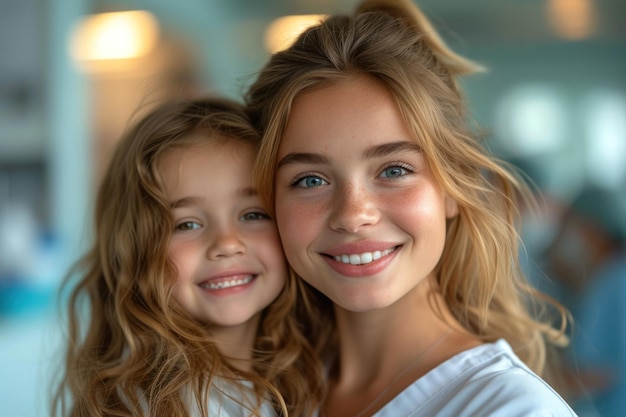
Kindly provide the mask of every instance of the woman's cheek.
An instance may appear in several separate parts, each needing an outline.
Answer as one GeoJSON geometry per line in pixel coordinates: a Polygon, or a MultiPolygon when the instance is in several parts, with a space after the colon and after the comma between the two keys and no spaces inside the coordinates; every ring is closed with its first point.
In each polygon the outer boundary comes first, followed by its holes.
{"type": "Polygon", "coordinates": [[[306,204],[296,204],[284,203],[276,205],[276,219],[280,237],[284,246],[298,242],[298,236],[303,236],[310,227],[310,215],[306,204]]]}
{"type": "Polygon", "coordinates": [[[279,233],[286,256],[288,260],[292,265],[298,263],[297,258],[306,257],[306,250],[310,247],[312,242],[320,235],[324,216],[318,204],[313,204],[310,202],[288,202],[284,201],[276,204],[276,217],[279,233]]]}

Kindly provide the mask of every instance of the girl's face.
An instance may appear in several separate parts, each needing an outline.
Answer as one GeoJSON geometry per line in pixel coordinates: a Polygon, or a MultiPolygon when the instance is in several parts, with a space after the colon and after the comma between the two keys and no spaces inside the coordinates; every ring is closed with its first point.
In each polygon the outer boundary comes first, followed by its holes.
{"type": "Polygon", "coordinates": [[[164,191],[170,204],[175,227],[169,246],[169,256],[177,268],[178,279],[173,296],[192,316],[200,321],[224,327],[255,324],[259,312],[273,301],[283,289],[287,275],[286,264],[274,223],[262,208],[253,184],[251,169],[253,162],[253,147],[239,143],[228,142],[224,144],[205,144],[171,150],[166,153],[159,165],[159,173],[163,179],[164,191]]]}
{"type": "Polygon", "coordinates": [[[349,311],[365,311],[385,307],[397,301],[432,275],[443,251],[447,218],[457,215],[457,205],[434,184],[420,149],[405,126],[390,94],[384,87],[365,77],[358,77],[305,92],[296,99],[279,149],[276,179],[276,218],[287,259],[300,276],[331,299],[335,304],[349,311]]]}

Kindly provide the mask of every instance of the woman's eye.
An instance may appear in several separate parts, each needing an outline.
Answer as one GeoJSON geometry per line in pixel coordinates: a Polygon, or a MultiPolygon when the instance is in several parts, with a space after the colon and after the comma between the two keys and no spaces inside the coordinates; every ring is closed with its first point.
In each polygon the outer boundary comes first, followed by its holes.
{"type": "Polygon", "coordinates": [[[318,176],[307,176],[298,179],[292,184],[299,187],[308,188],[317,187],[328,184],[328,182],[318,176]]]}
{"type": "Polygon", "coordinates": [[[266,213],[262,212],[248,212],[241,216],[241,220],[246,221],[267,220],[271,219],[270,218],[266,213]]]}
{"type": "Polygon", "coordinates": [[[395,166],[391,166],[384,168],[380,175],[380,177],[385,178],[396,178],[404,176],[410,173],[411,171],[407,168],[401,166],[393,165],[395,166]]]}
{"type": "Polygon", "coordinates": [[[199,223],[191,221],[186,221],[181,223],[177,224],[176,229],[181,231],[194,230],[201,228],[201,226],[199,223]]]}

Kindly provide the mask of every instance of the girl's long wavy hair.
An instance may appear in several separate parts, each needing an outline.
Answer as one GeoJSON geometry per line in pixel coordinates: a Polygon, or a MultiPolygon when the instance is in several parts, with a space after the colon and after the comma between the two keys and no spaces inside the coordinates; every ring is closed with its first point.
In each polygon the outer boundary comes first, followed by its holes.
{"type": "MultiPolygon", "coordinates": [[[[244,373],[231,367],[210,336],[210,327],[191,318],[172,298],[172,289],[176,279],[175,267],[168,257],[168,245],[174,226],[169,207],[164,197],[156,168],[162,156],[172,148],[216,141],[234,141],[242,146],[257,147],[260,138],[250,124],[241,104],[225,99],[210,98],[162,104],[145,116],[126,133],[119,144],[97,194],[93,246],[67,276],[64,285],[70,288],[68,312],[69,334],[63,373],[53,401],[53,412],[63,416],[185,416],[190,414],[188,397],[191,393],[202,416],[208,416],[208,398],[214,376],[233,381],[234,388],[241,379],[252,381],[258,399],[269,399],[280,415],[309,416],[319,400],[321,375],[317,360],[294,315],[296,293],[295,278],[292,274],[278,298],[263,311],[254,346],[253,373],[244,373]]],[[[250,415],[257,415],[258,410],[248,404],[250,415]]]]}
{"type": "MultiPolygon", "coordinates": [[[[517,203],[521,195],[530,198],[531,194],[518,175],[484,151],[478,135],[469,120],[457,77],[477,71],[482,67],[458,55],[449,49],[420,10],[408,0],[365,0],[351,16],[336,15],[305,31],[291,47],[272,56],[248,91],[246,101],[253,122],[263,136],[255,170],[259,191],[267,206],[274,206],[274,178],[278,151],[294,100],[304,91],[350,77],[366,76],[385,86],[392,94],[404,121],[420,146],[436,183],[459,204],[459,215],[449,222],[444,252],[436,270],[441,291],[455,318],[470,332],[486,342],[505,338],[520,357],[537,373],[542,374],[546,360],[546,343],[560,345],[568,342],[563,332],[567,317],[563,308],[528,285],[518,263],[517,203]],[[561,321],[555,328],[554,315],[561,321]]],[[[303,282],[299,282],[302,312],[318,350],[324,355],[335,349],[332,304],[326,297],[303,282]]]]}

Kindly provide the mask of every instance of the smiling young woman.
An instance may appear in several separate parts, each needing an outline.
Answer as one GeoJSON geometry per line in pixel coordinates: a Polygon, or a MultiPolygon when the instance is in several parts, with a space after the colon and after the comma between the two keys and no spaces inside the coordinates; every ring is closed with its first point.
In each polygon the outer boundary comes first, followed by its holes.
{"type": "Polygon", "coordinates": [[[433,274],[444,247],[447,219],[457,214],[457,205],[433,181],[421,151],[404,124],[391,95],[380,83],[363,76],[350,78],[308,91],[295,100],[279,149],[276,177],[276,216],[281,237],[287,243],[285,250],[292,267],[297,271],[316,271],[315,275],[306,272],[307,281],[344,309],[358,311],[387,307],[422,285],[433,274]]]}
{"type": "Polygon", "coordinates": [[[302,321],[327,368],[328,389],[319,413],[324,416],[398,416],[421,415],[474,416],[547,414],[569,416],[574,414],[565,401],[540,378],[544,369],[546,345],[564,343],[563,330],[553,328],[549,317],[535,317],[533,309],[543,297],[526,284],[517,261],[516,198],[526,191],[513,175],[482,149],[476,135],[468,128],[465,104],[456,78],[479,67],[454,53],[444,44],[420,10],[407,0],[382,0],[361,2],[352,16],[336,15],[305,31],[291,47],[272,56],[247,94],[247,104],[256,127],[264,134],[255,169],[261,197],[274,212],[287,260],[300,278],[302,321]]]}

